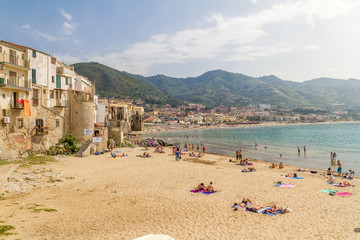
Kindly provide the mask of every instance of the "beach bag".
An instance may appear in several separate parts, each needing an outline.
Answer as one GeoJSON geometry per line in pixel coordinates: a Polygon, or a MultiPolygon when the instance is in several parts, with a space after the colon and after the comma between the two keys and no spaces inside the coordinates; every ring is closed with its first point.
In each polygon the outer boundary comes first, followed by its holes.
{"type": "Polygon", "coordinates": [[[337,194],[333,191],[330,191],[329,194],[331,196],[335,196],[337,194]]]}

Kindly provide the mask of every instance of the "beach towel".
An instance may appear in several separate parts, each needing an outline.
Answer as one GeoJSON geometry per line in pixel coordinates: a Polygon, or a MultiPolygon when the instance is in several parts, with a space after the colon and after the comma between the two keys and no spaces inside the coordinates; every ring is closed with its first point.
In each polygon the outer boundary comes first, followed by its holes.
{"type": "Polygon", "coordinates": [[[291,177],[294,179],[304,179],[304,177],[291,177]]]}
{"type": "Polygon", "coordinates": [[[279,187],[281,187],[290,189],[291,188],[295,187],[297,185],[291,184],[284,184],[279,187]]]}
{"type": "Polygon", "coordinates": [[[337,192],[336,195],[343,196],[341,197],[353,195],[351,193],[345,192],[337,192]]]}
{"type": "Polygon", "coordinates": [[[190,190],[190,192],[194,193],[198,193],[199,192],[198,189],[192,189],[194,190],[190,190]]]}
{"type": "Polygon", "coordinates": [[[248,165],[253,165],[253,163],[243,164],[238,163],[238,164],[235,165],[245,166],[248,165]]]}
{"type": "Polygon", "coordinates": [[[329,189],[325,190],[319,190],[317,191],[329,194],[331,192],[337,192],[335,193],[339,192],[336,190],[329,189]]]}
{"type": "Polygon", "coordinates": [[[285,184],[274,184],[273,186],[278,187],[280,187],[285,184]]]}
{"type": "Polygon", "coordinates": [[[200,193],[203,193],[201,194],[209,195],[217,192],[212,192],[204,191],[200,193]]]}

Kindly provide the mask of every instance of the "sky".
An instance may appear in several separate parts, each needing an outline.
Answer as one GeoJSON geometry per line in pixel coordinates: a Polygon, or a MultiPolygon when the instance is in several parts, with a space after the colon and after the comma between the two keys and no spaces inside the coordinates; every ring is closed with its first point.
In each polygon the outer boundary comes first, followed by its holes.
{"type": "Polygon", "coordinates": [[[360,56],[360,1],[356,0],[195,0],[66,0],[59,1],[39,0],[1,0],[1,9],[9,9],[0,13],[0,39],[22,45],[28,46],[47,53],[68,64],[82,62],[95,61],[125,72],[147,76],[162,74],[173,77],[196,77],[208,71],[219,69],[256,77],[267,75],[274,75],[282,79],[300,82],[320,77],[343,78],[360,78],[359,60],[360,56]]]}

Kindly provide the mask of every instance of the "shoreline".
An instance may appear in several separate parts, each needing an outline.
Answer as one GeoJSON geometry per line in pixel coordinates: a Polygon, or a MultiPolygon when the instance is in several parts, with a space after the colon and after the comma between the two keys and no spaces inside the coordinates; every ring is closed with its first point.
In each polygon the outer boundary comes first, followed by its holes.
{"type": "Polygon", "coordinates": [[[263,127],[283,126],[302,125],[308,125],[327,124],[331,124],[354,123],[359,123],[360,121],[330,121],[326,122],[298,122],[294,123],[288,122],[264,122],[252,124],[237,124],[231,125],[223,124],[219,124],[207,126],[195,125],[159,125],[155,127],[158,127],[154,129],[150,129],[145,127],[145,133],[143,134],[147,135],[153,133],[171,132],[176,131],[196,130],[199,129],[208,129],[231,128],[240,128],[263,127]]]}

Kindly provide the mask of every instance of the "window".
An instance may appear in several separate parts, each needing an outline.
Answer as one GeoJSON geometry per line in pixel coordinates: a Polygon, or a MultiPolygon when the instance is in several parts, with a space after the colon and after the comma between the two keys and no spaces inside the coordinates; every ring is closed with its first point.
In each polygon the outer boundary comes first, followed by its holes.
{"type": "Polygon", "coordinates": [[[18,118],[17,121],[17,126],[18,128],[22,128],[23,126],[23,119],[22,118],[18,118]]]}
{"type": "Polygon", "coordinates": [[[60,128],[60,119],[55,119],[55,124],[56,128],[60,128]]]}
{"type": "Polygon", "coordinates": [[[0,53],[2,53],[2,47],[0,45],[0,53]]]}
{"type": "Polygon", "coordinates": [[[36,51],[34,49],[32,52],[32,57],[36,58],[36,51]]]}
{"type": "Polygon", "coordinates": [[[43,92],[44,96],[46,94],[46,90],[44,88],[43,92]]]}
{"type": "Polygon", "coordinates": [[[6,111],[4,108],[2,111],[2,114],[5,118],[7,116],[6,111]]]}
{"type": "Polygon", "coordinates": [[[24,61],[25,57],[23,53],[21,56],[21,60],[22,58],[24,61]]]}
{"type": "Polygon", "coordinates": [[[36,131],[37,133],[41,133],[44,132],[44,124],[43,119],[36,119],[36,123],[35,121],[36,125],[35,123],[36,131]]]}
{"type": "Polygon", "coordinates": [[[10,71],[9,70],[9,75],[8,84],[10,85],[17,86],[17,85],[16,82],[17,84],[16,74],[17,76],[16,72],[10,71]]]}
{"type": "Polygon", "coordinates": [[[68,78],[66,76],[66,78],[65,81],[66,79],[65,84],[68,85],[68,78]]]}
{"type": "Polygon", "coordinates": [[[53,100],[54,96],[54,91],[52,90],[50,90],[50,98],[52,98],[53,100]]]}
{"type": "Polygon", "coordinates": [[[36,84],[36,69],[32,69],[32,83],[36,84]]]}
{"type": "Polygon", "coordinates": [[[55,83],[55,76],[52,76],[52,83],[55,83]]]}
{"type": "Polygon", "coordinates": [[[39,103],[39,90],[37,89],[33,89],[33,105],[38,105],[39,103]]]}

